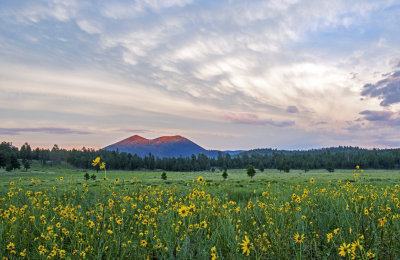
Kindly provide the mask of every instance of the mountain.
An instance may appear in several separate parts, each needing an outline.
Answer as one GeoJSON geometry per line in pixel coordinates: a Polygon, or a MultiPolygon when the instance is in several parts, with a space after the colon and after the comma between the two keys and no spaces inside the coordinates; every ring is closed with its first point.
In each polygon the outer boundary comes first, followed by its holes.
{"type": "Polygon", "coordinates": [[[142,158],[150,153],[156,157],[177,157],[181,156],[184,157],[188,157],[193,154],[198,155],[196,154],[202,153],[208,156],[215,157],[218,153],[218,151],[209,151],[203,148],[195,143],[184,137],[178,135],[176,136],[164,136],[153,139],[147,139],[142,137],[138,135],[135,135],[118,142],[103,148],[104,150],[131,153],[132,155],[136,154],[142,158]]]}

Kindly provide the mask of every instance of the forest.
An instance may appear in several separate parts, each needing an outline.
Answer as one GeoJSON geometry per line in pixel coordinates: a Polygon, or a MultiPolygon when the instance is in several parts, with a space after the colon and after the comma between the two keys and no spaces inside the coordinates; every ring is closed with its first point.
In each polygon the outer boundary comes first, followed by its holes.
{"type": "Polygon", "coordinates": [[[353,169],[355,164],[365,169],[398,169],[400,165],[400,149],[367,149],[343,146],[332,148],[315,149],[304,151],[291,151],[272,149],[259,149],[247,151],[233,156],[227,153],[221,152],[214,159],[203,154],[194,155],[187,157],[160,158],[150,154],[144,157],[113,151],[97,150],[85,148],[68,150],[60,148],[55,144],[52,149],[35,148],[33,150],[27,142],[19,148],[8,142],[1,142],[0,147],[0,168],[4,167],[8,171],[21,168],[29,169],[32,160],[38,160],[42,166],[56,166],[66,163],[81,169],[93,168],[91,162],[99,155],[106,164],[107,170],[137,170],[142,169],[153,170],[157,169],[169,171],[199,171],[221,169],[242,169],[252,165],[261,171],[265,169],[277,169],[286,173],[292,169],[301,169],[305,171],[313,169],[325,169],[332,172],[336,169],[353,169]]]}

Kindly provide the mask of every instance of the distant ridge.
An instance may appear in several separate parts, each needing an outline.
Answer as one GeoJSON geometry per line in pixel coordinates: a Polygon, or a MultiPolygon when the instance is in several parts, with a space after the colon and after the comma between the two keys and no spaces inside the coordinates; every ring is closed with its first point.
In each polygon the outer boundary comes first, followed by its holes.
{"type": "Polygon", "coordinates": [[[133,155],[136,154],[141,157],[147,156],[150,153],[156,157],[164,158],[165,157],[188,157],[193,154],[197,155],[201,153],[211,157],[215,157],[218,153],[218,151],[209,151],[200,146],[186,138],[179,135],[173,136],[163,136],[153,139],[147,139],[138,135],[134,135],[132,136],[103,148],[103,150],[124,152],[129,153],[133,155]]]}

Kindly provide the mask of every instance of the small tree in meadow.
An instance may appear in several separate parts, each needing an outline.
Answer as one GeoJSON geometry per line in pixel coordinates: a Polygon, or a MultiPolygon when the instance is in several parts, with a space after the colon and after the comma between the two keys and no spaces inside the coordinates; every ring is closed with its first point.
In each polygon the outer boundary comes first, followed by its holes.
{"type": "Polygon", "coordinates": [[[327,164],[326,169],[328,172],[334,172],[334,168],[332,163],[330,160],[327,164]]]}
{"type": "Polygon", "coordinates": [[[223,179],[226,180],[228,176],[227,169],[225,169],[222,175],[223,179]]]}
{"type": "Polygon", "coordinates": [[[291,172],[290,171],[290,167],[288,165],[284,165],[283,167],[283,171],[287,173],[291,172]]]}
{"type": "Polygon", "coordinates": [[[86,172],[84,176],[85,180],[89,180],[90,178],[90,177],[89,173],[86,172]]]}
{"type": "Polygon", "coordinates": [[[25,171],[29,171],[27,170],[31,167],[29,161],[25,159],[23,159],[23,166],[25,169],[25,171]]]}
{"type": "Polygon", "coordinates": [[[164,171],[161,175],[161,177],[163,180],[167,180],[167,175],[164,171]]]}
{"type": "Polygon", "coordinates": [[[308,163],[304,161],[302,164],[301,169],[305,171],[303,172],[308,172],[309,171],[309,167],[308,163]]]}
{"type": "Polygon", "coordinates": [[[250,178],[251,176],[251,179],[254,177],[256,172],[253,166],[251,165],[250,164],[247,170],[247,174],[250,178]]]}
{"type": "Polygon", "coordinates": [[[90,178],[93,180],[96,180],[96,177],[98,177],[94,174],[92,174],[90,178]]]}

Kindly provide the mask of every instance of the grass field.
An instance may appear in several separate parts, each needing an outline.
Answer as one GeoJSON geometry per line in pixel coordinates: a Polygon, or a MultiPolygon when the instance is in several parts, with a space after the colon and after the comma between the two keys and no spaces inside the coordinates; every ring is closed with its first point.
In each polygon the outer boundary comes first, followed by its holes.
{"type": "Polygon", "coordinates": [[[263,259],[352,259],[398,259],[400,255],[400,211],[399,197],[400,171],[358,170],[356,176],[352,170],[339,170],[329,174],[325,169],[306,172],[293,170],[288,173],[271,170],[256,173],[253,179],[248,178],[245,170],[228,170],[228,179],[223,181],[222,172],[167,172],[167,180],[161,180],[161,171],[107,171],[108,180],[104,180],[105,172],[88,171],[89,175],[96,174],[97,180],[84,180],[85,171],[64,167],[53,167],[43,168],[33,165],[31,171],[6,173],[0,169],[0,257],[11,259],[16,258],[39,259],[45,258],[100,259],[126,258],[131,259],[163,259],[167,258],[188,259],[233,259],[242,258],[263,259]]]}

